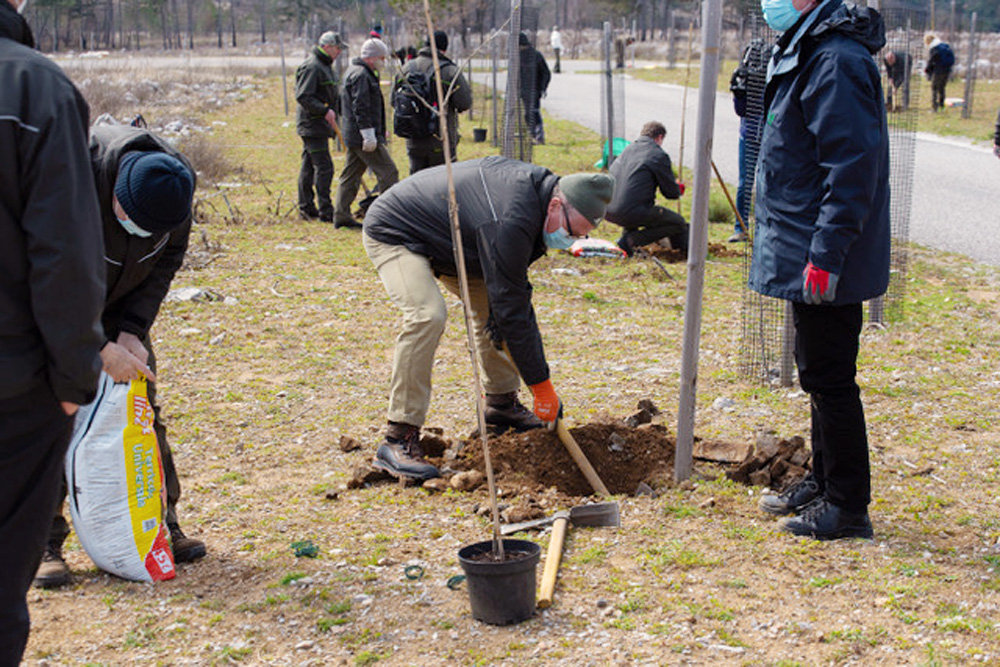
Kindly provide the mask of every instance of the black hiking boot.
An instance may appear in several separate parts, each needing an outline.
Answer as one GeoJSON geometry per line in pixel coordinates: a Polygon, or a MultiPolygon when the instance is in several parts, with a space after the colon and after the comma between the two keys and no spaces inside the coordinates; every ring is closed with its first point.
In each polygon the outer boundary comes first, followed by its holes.
{"type": "Polygon", "coordinates": [[[822,493],[813,475],[809,474],[798,482],[794,484],[780,494],[764,494],[759,501],[759,506],[763,511],[776,515],[797,514],[812,502],[821,497],[822,493]]]}
{"type": "Polygon", "coordinates": [[[825,497],[821,497],[803,510],[799,515],[782,519],[778,523],[779,530],[795,535],[810,537],[819,540],[829,540],[847,538],[873,539],[873,530],[867,512],[850,512],[829,502],[825,497]]]}
{"type": "Polygon", "coordinates": [[[519,401],[517,391],[501,394],[486,394],[485,423],[495,432],[501,434],[510,429],[520,432],[541,428],[546,425],[536,415],[519,401]]]}
{"type": "Polygon", "coordinates": [[[419,444],[419,427],[400,423],[390,422],[386,430],[385,441],[377,450],[374,466],[396,477],[407,477],[422,481],[440,476],[439,470],[425,460],[419,444]]]}
{"type": "Polygon", "coordinates": [[[187,537],[176,523],[170,523],[168,526],[175,563],[186,563],[195,561],[205,556],[207,552],[205,543],[199,540],[193,538],[187,537]]]}
{"type": "Polygon", "coordinates": [[[61,587],[69,583],[71,578],[70,571],[61,554],[61,544],[47,543],[45,550],[33,581],[33,585],[38,588],[49,589],[61,587]]]}

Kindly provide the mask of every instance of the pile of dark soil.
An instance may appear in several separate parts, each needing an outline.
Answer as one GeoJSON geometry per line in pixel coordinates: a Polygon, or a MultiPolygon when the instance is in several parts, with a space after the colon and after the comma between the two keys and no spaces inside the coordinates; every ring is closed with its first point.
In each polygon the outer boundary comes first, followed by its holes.
{"type": "MultiPolygon", "coordinates": [[[[672,476],[675,442],[662,424],[646,424],[633,428],[621,422],[611,423],[595,422],[575,428],[569,431],[611,493],[633,495],[642,482],[654,488],[661,485],[672,476]]],[[[498,486],[520,494],[536,494],[551,488],[569,496],[585,496],[593,493],[587,481],[554,432],[539,429],[534,431],[493,436],[488,439],[492,462],[498,486]]],[[[435,460],[436,464],[458,470],[475,469],[485,471],[481,441],[477,438],[468,441],[453,461],[435,460]]]]}

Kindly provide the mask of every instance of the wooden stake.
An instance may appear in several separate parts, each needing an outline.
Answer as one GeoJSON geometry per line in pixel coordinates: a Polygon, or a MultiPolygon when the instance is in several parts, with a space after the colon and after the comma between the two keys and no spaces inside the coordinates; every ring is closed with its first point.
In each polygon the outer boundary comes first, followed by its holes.
{"type": "MultiPolygon", "coordinates": [[[[682,113],[680,129],[680,142],[677,169],[677,179],[683,181],[683,161],[685,138],[686,104],[690,78],[693,34],[693,22],[689,22],[688,40],[687,47],[687,61],[683,94],[682,97],[682,113]]],[[[681,198],[677,199],[677,210],[679,214],[681,210],[681,198]]]]}

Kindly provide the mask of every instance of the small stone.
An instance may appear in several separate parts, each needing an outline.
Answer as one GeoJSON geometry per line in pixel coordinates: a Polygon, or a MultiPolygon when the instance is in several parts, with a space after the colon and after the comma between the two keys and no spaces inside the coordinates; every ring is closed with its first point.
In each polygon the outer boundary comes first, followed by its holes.
{"type": "Polygon", "coordinates": [[[763,461],[767,461],[779,452],[779,440],[776,434],[772,431],[765,431],[758,433],[755,445],[755,456],[763,461]]]}
{"type": "Polygon", "coordinates": [[[362,449],[362,443],[356,439],[346,435],[342,435],[339,441],[339,448],[344,452],[350,452],[362,449]]]}
{"type": "Polygon", "coordinates": [[[540,507],[529,505],[519,505],[508,508],[502,512],[502,516],[505,522],[509,524],[531,521],[545,516],[545,511],[540,507]]]}
{"type": "Polygon", "coordinates": [[[185,327],[178,331],[179,334],[185,336],[197,335],[203,333],[200,329],[192,327],[185,327]]]}
{"type": "Polygon", "coordinates": [[[449,481],[442,477],[438,477],[429,479],[423,482],[422,487],[434,492],[445,492],[449,487],[449,481]]]}
{"type": "Polygon", "coordinates": [[[459,473],[453,476],[450,481],[450,486],[454,489],[460,491],[470,491],[479,487],[485,480],[485,476],[480,470],[471,470],[459,473]]]}
{"type": "Polygon", "coordinates": [[[370,465],[364,465],[355,469],[350,480],[347,484],[347,489],[356,489],[363,488],[368,485],[382,481],[392,480],[393,476],[382,470],[375,468],[370,465]]]}
{"type": "Polygon", "coordinates": [[[224,340],[226,335],[225,332],[222,332],[213,337],[209,341],[209,345],[218,345],[224,340]]]}
{"type": "Polygon", "coordinates": [[[710,497],[699,504],[698,507],[701,509],[706,509],[714,507],[716,503],[715,497],[710,497]]]}
{"type": "Polygon", "coordinates": [[[601,609],[607,607],[609,603],[606,599],[601,598],[597,600],[597,607],[601,609]]]}
{"type": "Polygon", "coordinates": [[[754,486],[765,486],[769,484],[771,480],[770,472],[766,469],[761,469],[750,474],[749,477],[750,484],[754,486]]]}
{"type": "Polygon", "coordinates": [[[372,596],[364,594],[357,594],[352,599],[352,604],[364,607],[369,606],[373,603],[374,598],[372,596]]]}
{"type": "Polygon", "coordinates": [[[645,410],[641,410],[636,413],[628,417],[624,420],[626,425],[631,428],[635,428],[641,425],[651,423],[653,414],[645,410]]]}
{"type": "Polygon", "coordinates": [[[617,433],[612,433],[609,439],[608,449],[612,452],[620,452],[624,451],[626,442],[624,438],[617,433]]]}
{"type": "Polygon", "coordinates": [[[649,497],[654,498],[658,496],[651,486],[645,482],[640,482],[635,491],[633,495],[637,497],[649,497]]]}
{"type": "Polygon", "coordinates": [[[661,411],[659,409],[650,399],[640,399],[637,404],[637,409],[646,411],[647,412],[654,416],[660,414],[661,411]]]}
{"type": "Polygon", "coordinates": [[[726,397],[717,397],[713,402],[712,406],[714,410],[724,411],[731,408],[735,407],[736,403],[732,400],[726,397]]]}
{"type": "Polygon", "coordinates": [[[305,640],[295,645],[295,650],[310,650],[315,646],[315,642],[312,640],[305,640]]]}

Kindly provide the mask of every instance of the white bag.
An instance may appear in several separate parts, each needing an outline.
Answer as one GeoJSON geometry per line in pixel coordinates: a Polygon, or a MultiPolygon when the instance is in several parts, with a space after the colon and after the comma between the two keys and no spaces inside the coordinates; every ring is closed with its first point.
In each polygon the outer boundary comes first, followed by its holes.
{"type": "Polygon", "coordinates": [[[77,412],[65,464],[69,506],[74,530],[86,552],[98,567],[116,576],[135,581],[159,581],[173,578],[176,573],[164,521],[166,496],[159,450],[153,425],[154,412],[148,400],[145,378],[126,383],[116,383],[102,371],[96,399],[77,412]]]}

